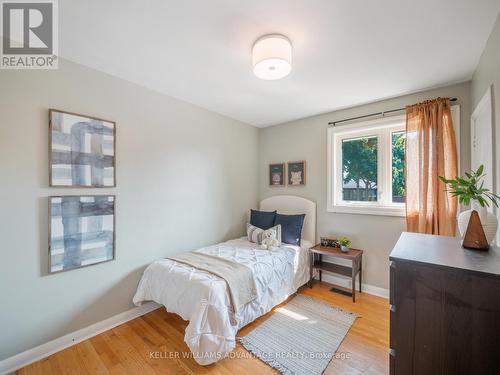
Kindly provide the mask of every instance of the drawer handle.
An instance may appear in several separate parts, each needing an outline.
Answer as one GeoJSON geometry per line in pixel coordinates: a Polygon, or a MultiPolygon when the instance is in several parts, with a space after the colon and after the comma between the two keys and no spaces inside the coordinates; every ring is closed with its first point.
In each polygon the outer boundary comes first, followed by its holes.
{"type": "Polygon", "coordinates": [[[394,313],[396,312],[396,306],[393,304],[391,304],[390,307],[390,311],[394,313]]]}
{"type": "Polygon", "coordinates": [[[395,357],[396,355],[396,353],[395,349],[390,348],[389,352],[390,356],[395,357]]]}

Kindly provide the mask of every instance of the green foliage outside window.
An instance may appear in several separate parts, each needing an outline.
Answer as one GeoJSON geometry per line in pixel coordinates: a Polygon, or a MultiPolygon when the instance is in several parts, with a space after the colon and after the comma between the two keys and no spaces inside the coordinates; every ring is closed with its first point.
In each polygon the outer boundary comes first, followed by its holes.
{"type": "MultiPolygon", "coordinates": [[[[346,139],[342,141],[343,192],[343,199],[354,201],[377,201],[378,153],[378,138],[375,136],[352,139],[346,139]]],[[[392,202],[405,202],[405,131],[398,131],[391,134],[392,150],[392,202]]]]}
{"type": "Polygon", "coordinates": [[[377,182],[377,159],[378,137],[366,137],[358,139],[344,140],[342,143],[343,180],[344,185],[354,181],[355,188],[351,189],[344,187],[344,200],[366,201],[368,200],[373,201],[377,200],[376,192],[377,182]]]}
{"type": "Polygon", "coordinates": [[[392,198],[393,202],[405,202],[405,132],[396,132],[392,134],[392,198]]]}

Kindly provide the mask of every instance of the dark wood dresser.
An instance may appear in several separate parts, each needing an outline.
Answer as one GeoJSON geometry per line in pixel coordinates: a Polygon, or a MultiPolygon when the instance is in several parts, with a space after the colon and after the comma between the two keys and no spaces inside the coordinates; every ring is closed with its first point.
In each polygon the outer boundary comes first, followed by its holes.
{"type": "Polygon", "coordinates": [[[391,306],[390,321],[390,373],[398,375],[467,374],[500,374],[500,249],[493,247],[486,251],[478,251],[462,249],[458,238],[410,233],[405,232],[401,236],[390,255],[390,302],[391,306]]]}

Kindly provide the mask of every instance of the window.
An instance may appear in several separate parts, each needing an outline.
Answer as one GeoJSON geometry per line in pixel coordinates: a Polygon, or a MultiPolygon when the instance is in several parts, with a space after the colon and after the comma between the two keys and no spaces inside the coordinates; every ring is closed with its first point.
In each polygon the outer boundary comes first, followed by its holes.
{"type": "Polygon", "coordinates": [[[377,201],[377,186],[378,174],[377,170],[378,154],[378,137],[374,136],[348,139],[342,139],[342,196],[344,201],[377,201]]]}
{"type": "MultiPolygon", "coordinates": [[[[335,212],[399,216],[405,216],[405,115],[379,119],[328,128],[328,211],[335,212]]],[[[451,109],[455,130],[457,145],[460,145],[460,105],[453,105],[451,109]]],[[[461,150],[457,147],[459,158],[461,150]]]]}
{"type": "Polygon", "coordinates": [[[405,142],[406,134],[403,130],[398,132],[392,132],[391,138],[392,168],[392,203],[405,203],[405,142]]]}
{"type": "Polygon", "coordinates": [[[361,213],[392,215],[404,215],[405,187],[404,155],[405,139],[405,116],[398,116],[389,118],[336,127],[329,129],[329,149],[330,153],[329,162],[330,181],[329,198],[329,210],[336,212],[361,213]]]}

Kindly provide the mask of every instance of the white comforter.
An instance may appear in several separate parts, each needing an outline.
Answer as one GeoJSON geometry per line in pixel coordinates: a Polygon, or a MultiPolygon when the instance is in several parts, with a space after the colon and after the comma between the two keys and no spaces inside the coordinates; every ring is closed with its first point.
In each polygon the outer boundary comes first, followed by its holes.
{"type": "Polygon", "coordinates": [[[154,301],[165,306],[167,311],[176,313],[189,322],[185,332],[185,341],[199,364],[206,365],[217,361],[233,350],[235,346],[236,334],[239,329],[269,311],[276,305],[282,302],[308,280],[309,265],[307,248],[311,245],[304,240],[301,247],[287,245],[271,251],[261,249],[255,244],[241,238],[197,250],[201,252],[222,257],[246,265],[252,269],[257,287],[257,299],[246,305],[235,315],[231,312],[230,300],[226,281],[207,272],[196,269],[190,266],[166,259],[155,261],[145,270],[133,300],[134,304],[139,305],[144,301],[154,301]]]}

